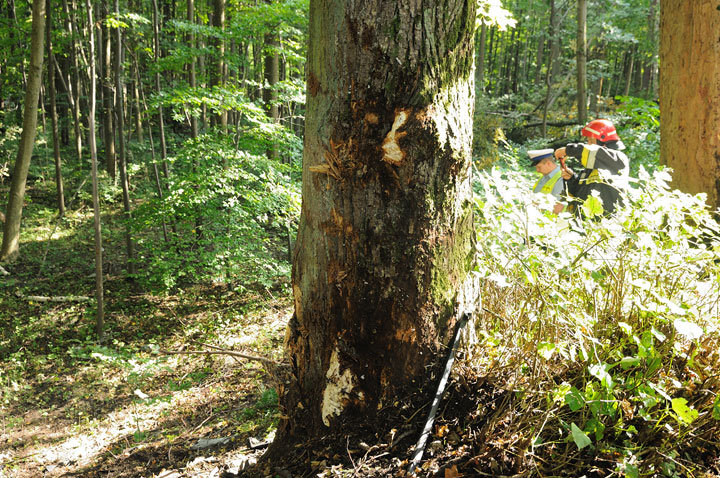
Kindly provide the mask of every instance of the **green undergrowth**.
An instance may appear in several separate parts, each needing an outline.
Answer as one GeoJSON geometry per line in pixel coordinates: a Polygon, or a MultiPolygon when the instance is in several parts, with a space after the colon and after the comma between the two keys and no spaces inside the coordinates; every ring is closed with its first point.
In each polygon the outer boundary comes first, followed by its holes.
{"type": "MultiPolygon", "coordinates": [[[[527,194],[531,184],[522,172],[495,169],[479,174],[476,190],[479,275],[482,301],[473,342],[465,349],[467,370],[509,393],[511,398],[491,413],[494,432],[487,444],[477,445],[479,461],[499,446],[515,457],[502,474],[513,472],[577,476],[593,471],[603,476],[703,476],[720,468],[720,352],[720,228],[700,196],[691,196],[669,188],[670,174],[661,170],[649,174],[641,166],[626,199],[626,206],[611,217],[596,216],[581,222],[564,213],[557,217],[546,211],[552,207],[549,197],[527,194]]],[[[594,208],[589,202],[585,209],[592,217],[594,208]]]]}
{"type": "MultiPolygon", "coordinates": [[[[248,436],[261,440],[272,434],[278,419],[277,396],[273,380],[262,363],[224,355],[170,354],[165,352],[229,349],[278,361],[289,304],[280,291],[275,294],[224,284],[184,284],[160,295],[147,292],[125,275],[125,255],[121,239],[123,223],[115,202],[106,203],[103,218],[105,240],[105,340],[98,344],[95,329],[94,280],[92,214],[82,198],[74,202],[64,218],[57,219],[52,199],[53,182],[36,179],[28,187],[19,260],[3,266],[11,275],[0,277],[0,431],[4,438],[0,446],[0,476],[37,476],[34,462],[48,452],[38,451],[87,436],[116,436],[93,461],[108,472],[122,470],[123,461],[112,458],[124,452],[135,453],[146,447],[154,449],[158,466],[177,466],[203,452],[190,448],[200,437],[228,437],[244,445],[248,436]],[[42,297],[79,296],[87,300],[50,302],[42,297]],[[131,423],[130,431],[112,429],[126,422],[131,423]],[[176,456],[174,463],[169,460],[169,448],[176,456]]],[[[283,280],[267,287],[277,291],[285,287],[283,280]]]]}

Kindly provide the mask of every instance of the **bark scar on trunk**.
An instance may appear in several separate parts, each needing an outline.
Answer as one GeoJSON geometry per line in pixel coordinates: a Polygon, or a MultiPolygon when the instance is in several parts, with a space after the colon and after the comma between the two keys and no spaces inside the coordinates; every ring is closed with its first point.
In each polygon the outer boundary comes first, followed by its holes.
{"type": "Polygon", "coordinates": [[[409,117],[408,111],[404,109],[400,109],[396,112],[394,122],[390,131],[383,142],[382,147],[384,154],[382,160],[390,164],[397,166],[401,165],[406,155],[398,143],[407,133],[398,131],[407,121],[409,117]]]}
{"type": "Polygon", "coordinates": [[[352,146],[352,139],[346,144],[341,141],[336,143],[331,137],[330,142],[330,148],[324,154],[324,158],[325,162],[314,166],[308,167],[309,171],[320,174],[325,174],[338,181],[343,181],[343,170],[353,169],[349,163],[349,150],[352,146]]]}
{"type": "MultiPolygon", "coordinates": [[[[340,415],[349,401],[350,397],[350,393],[354,387],[355,378],[350,369],[345,369],[341,374],[337,348],[332,353],[329,366],[326,374],[327,380],[325,389],[323,393],[322,410],[322,420],[325,425],[329,427],[331,417],[340,415]]],[[[358,398],[362,401],[364,398],[362,392],[358,392],[358,398]]]]}

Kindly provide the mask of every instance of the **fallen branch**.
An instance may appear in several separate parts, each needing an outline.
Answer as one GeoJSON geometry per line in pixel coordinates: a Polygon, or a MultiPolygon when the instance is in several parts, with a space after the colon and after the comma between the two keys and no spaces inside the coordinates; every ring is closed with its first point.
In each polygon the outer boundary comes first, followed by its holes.
{"type": "Polygon", "coordinates": [[[226,355],[234,357],[238,357],[253,361],[257,361],[280,367],[281,364],[272,360],[265,358],[246,354],[230,350],[199,350],[183,351],[179,350],[175,351],[171,350],[164,350],[162,349],[158,352],[168,355],[226,355]]]}
{"type": "Polygon", "coordinates": [[[1,266],[0,267],[0,274],[7,276],[11,274],[7,271],[1,266]]]}
{"type": "Polygon", "coordinates": [[[17,292],[17,296],[28,301],[39,302],[84,302],[89,301],[92,299],[87,296],[56,296],[52,297],[46,296],[24,296],[17,292]]]}
{"type": "MultiPolygon", "coordinates": [[[[567,126],[578,125],[577,121],[564,121],[562,122],[547,122],[545,126],[560,127],[567,126]]],[[[533,127],[542,126],[543,122],[538,122],[540,123],[530,123],[520,126],[523,128],[528,128],[533,127]]]]}

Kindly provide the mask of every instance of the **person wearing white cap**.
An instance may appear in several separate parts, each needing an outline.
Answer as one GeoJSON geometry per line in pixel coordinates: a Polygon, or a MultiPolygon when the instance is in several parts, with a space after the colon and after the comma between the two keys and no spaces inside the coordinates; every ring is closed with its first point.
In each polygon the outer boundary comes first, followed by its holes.
{"type": "MultiPolygon", "coordinates": [[[[579,175],[566,167],[562,168],[569,195],[575,204],[582,204],[594,191],[598,194],[606,214],[612,213],[618,205],[622,203],[621,189],[625,188],[629,171],[629,159],[622,151],[625,147],[620,139],[612,122],[605,119],[597,119],[588,123],[581,131],[582,136],[587,137],[587,144],[581,143],[570,143],[565,147],[557,149],[553,155],[563,164],[566,156],[574,157],[580,161],[584,169],[579,175]]],[[[575,207],[576,214],[580,213],[580,208],[575,207]]]]}
{"type": "Polygon", "coordinates": [[[529,150],[527,153],[530,159],[530,167],[534,167],[538,173],[543,175],[535,184],[533,188],[533,192],[538,193],[552,194],[558,201],[553,208],[553,214],[559,214],[563,209],[565,205],[561,202],[564,188],[564,181],[562,178],[562,171],[559,165],[555,163],[554,149],[542,149],[538,150],[529,150]]]}

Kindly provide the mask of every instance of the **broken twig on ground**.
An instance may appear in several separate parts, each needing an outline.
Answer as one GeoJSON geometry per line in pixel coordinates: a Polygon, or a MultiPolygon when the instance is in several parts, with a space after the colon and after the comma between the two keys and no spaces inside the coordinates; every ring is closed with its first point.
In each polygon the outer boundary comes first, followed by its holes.
{"type": "Polygon", "coordinates": [[[168,355],[226,355],[234,357],[238,357],[253,361],[257,361],[280,367],[281,364],[270,359],[246,354],[230,350],[195,350],[185,351],[179,350],[175,351],[171,350],[161,350],[158,352],[168,355]]]}

